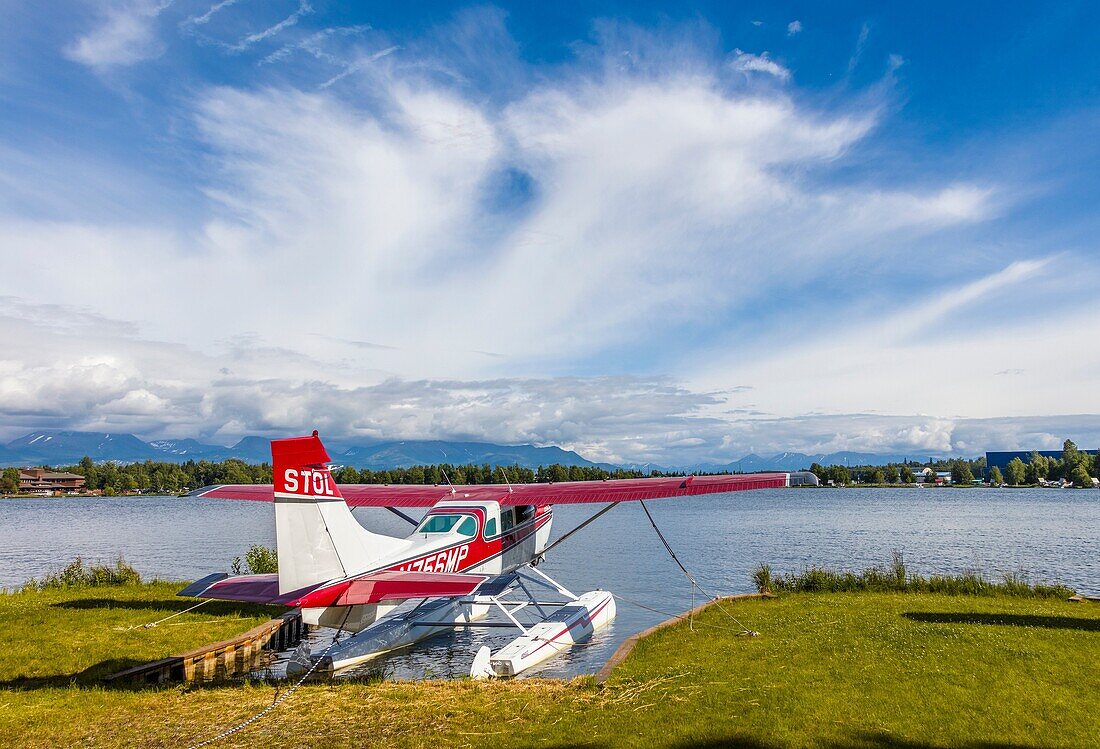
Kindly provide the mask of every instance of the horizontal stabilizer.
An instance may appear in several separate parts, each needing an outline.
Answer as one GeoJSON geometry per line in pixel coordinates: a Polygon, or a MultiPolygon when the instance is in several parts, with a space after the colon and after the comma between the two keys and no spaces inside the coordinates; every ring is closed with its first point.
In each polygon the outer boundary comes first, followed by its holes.
{"type": "Polygon", "coordinates": [[[422,598],[457,597],[471,594],[490,577],[481,575],[383,570],[320,587],[290,601],[288,605],[306,608],[351,605],[362,605],[422,598]]]}
{"type": "Polygon", "coordinates": [[[264,574],[231,576],[225,573],[214,573],[196,581],[177,593],[178,596],[267,604],[280,604],[287,605],[287,601],[309,591],[296,591],[288,596],[279,594],[279,582],[277,574],[264,574]]]}
{"type": "Polygon", "coordinates": [[[458,597],[471,594],[490,577],[482,575],[442,573],[432,573],[383,570],[352,578],[309,587],[286,594],[279,594],[278,574],[231,576],[224,573],[215,573],[198,580],[177,593],[179,596],[309,608],[352,605],[362,605],[421,598],[458,597]]]}

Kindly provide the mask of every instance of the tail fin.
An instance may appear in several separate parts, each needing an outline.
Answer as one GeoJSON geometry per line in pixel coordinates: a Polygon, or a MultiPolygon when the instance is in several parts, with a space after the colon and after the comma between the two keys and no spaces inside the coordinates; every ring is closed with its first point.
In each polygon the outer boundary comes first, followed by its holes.
{"type": "Polygon", "coordinates": [[[327,467],[330,458],[315,430],[311,436],[272,441],[277,546],[279,566],[279,592],[286,593],[319,583],[354,575],[368,570],[372,562],[403,544],[404,540],[369,532],[359,524],[344,501],[327,467]]]}

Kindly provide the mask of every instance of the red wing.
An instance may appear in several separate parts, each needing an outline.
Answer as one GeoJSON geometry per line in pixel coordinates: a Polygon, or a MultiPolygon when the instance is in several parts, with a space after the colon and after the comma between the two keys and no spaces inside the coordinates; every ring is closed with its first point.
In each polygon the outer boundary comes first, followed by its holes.
{"type": "Polygon", "coordinates": [[[771,488],[782,488],[788,485],[789,474],[785,473],[629,479],[514,485],[512,494],[506,493],[501,500],[503,505],[540,505],[625,502],[664,498],[771,488]]]}
{"type": "MultiPolygon", "coordinates": [[[[339,484],[338,488],[348,505],[354,507],[429,507],[444,499],[496,500],[505,506],[620,502],[769,488],[782,488],[788,484],[788,473],[763,473],[756,474],[566,482],[547,484],[517,484],[510,487],[498,484],[456,486],[453,494],[449,486],[424,485],[339,484]]],[[[188,495],[212,498],[273,501],[272,487],[268,485],[218,485],[193,491],[188,495]]]]}
{"type": "Polygon", "coordinates": [[[273,502],[273,486],[269,484],[261,484],[243,485],[237,484],[235,485],[212,485],[193,490],[184,495],[188,497],[198,497],[218,499],[249,500],[273,502]]]}

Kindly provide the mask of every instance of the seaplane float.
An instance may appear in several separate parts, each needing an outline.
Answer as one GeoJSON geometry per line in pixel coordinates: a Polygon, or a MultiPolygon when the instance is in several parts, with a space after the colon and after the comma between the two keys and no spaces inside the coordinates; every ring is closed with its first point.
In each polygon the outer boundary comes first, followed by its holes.
{"type": "Polygon", "coordinates": [[[600,589],[576,595],[537,568],[552,549],[622,502],[790,486],[793,474],[777,473],[522,484],[452,486],[336,484],[329,470],[330,458],[316,432],[309,436],[271,441],[274,485],[217,485],[196,490],[190,495],[208,498],[264,501],[274,503],[278,574],[210,574],[179,591],[180,596],[282,605],[300,608],[304,623],[333,628],[349,635],[317,653],[302,652],[288,663],[288,675],[332,674],[456,628],[485,626],[514,627],[520,634],[495,654],[483,646],[473,658],[471,677],[513,677],[557,655],[611,623],[616,614],[615,595],[600,589]],[[400,538],[367,531],[350,512],[353,507],[383,507],[415,526],[409,536],[400,538]],[[553,504],[600,503],[606,506],[551,543],[553,504]],[[403,509],[429,507],[420,521],[408,516],[403,509]],[[502,621],[486,621],[491,611],[500,612],[502,621]]]}

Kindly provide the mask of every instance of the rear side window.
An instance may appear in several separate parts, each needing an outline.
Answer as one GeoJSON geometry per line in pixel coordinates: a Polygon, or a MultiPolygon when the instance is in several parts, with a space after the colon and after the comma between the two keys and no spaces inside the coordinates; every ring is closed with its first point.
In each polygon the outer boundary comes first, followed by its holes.
{"type": "Polygon", "coordinates": [[[495,517],[487,520],[485,525],[484,536],[487,538],[497,535],[497,520],[495,517]]]}
{"type": "Polygon", "coordinates": [[[467,516],[459,526],[458,531],[461,534],[467,537],[474,537],[477,533],[477,522],[475,518],[467,516]]]}

